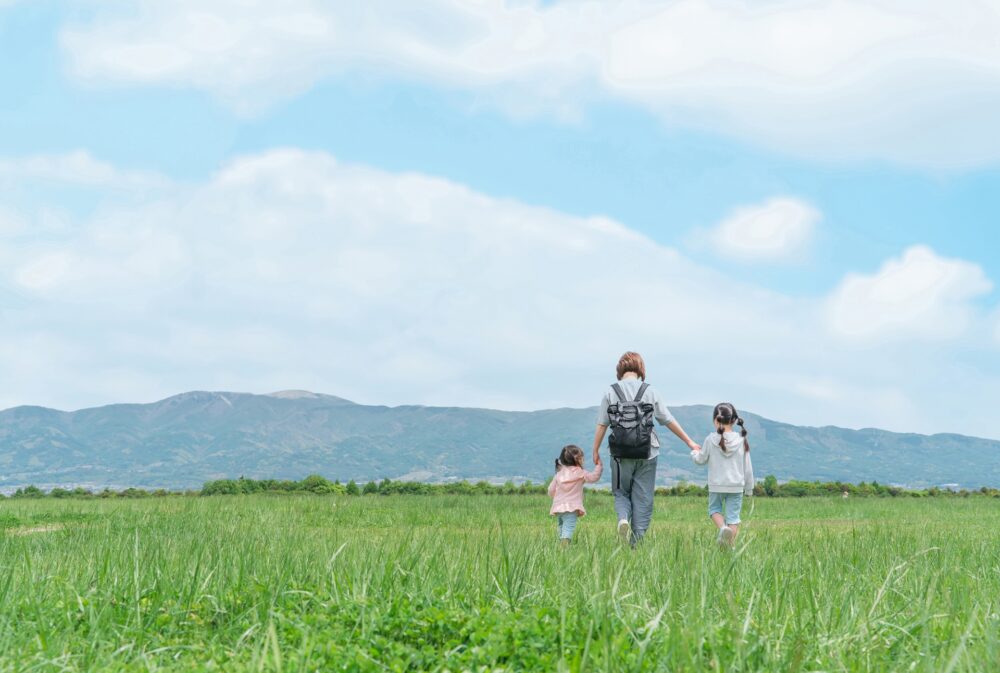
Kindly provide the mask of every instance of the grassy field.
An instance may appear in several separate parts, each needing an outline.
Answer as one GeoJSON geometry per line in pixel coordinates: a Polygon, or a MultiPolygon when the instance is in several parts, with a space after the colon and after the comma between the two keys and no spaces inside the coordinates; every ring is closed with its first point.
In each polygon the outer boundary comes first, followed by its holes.
{"type": "Polygon", "coordinates": [[[615,544],[611,498],[591,495],[573,548],[559,550],[544,496],[289,497],[261,496],[127,500],[0,501],[0,671],[188,670],[351,671],[443,670],[636,671],[991,671],[1000,664],[1000,499],[758,499],[744,508],[746,525],[735,553],[719,552],[701,498],[661,498],[647,543],[634,552],[615,544]]]}

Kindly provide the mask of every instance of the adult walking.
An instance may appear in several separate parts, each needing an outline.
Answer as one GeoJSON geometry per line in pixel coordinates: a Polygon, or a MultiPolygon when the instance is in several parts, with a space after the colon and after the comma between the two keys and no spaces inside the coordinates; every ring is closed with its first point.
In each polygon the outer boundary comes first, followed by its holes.
{"type": "Polygon", "coordinates": [[[645,364],[640,354],[630,351],[621,356],[616,368],[617,380],[602,398],[599,410],[593,448],[594,462],[599,462],[601,446],[609,426],[613,429],[608,443],[611,451],[612,483],[619,536],[634,546],[646,533],[652,517],[656,473],[660,444],[654,428],[654,419],[669,429],[692,450],[698,450],[702,447],[693,441],[674,418],[655,389],[645,382],[646,377],[645,364]]]}

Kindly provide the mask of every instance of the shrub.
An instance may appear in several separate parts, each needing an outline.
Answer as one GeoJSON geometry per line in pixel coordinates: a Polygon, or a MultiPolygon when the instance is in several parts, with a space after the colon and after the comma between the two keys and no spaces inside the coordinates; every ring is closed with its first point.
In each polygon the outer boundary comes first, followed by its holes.
{"type": "Polygon", "coordinates": [[[333,492],[333,484],[323,477],[319,475],[314,474],[308,476],[299,483],[299,489],[317,494],[326,494],[333,492]]]}

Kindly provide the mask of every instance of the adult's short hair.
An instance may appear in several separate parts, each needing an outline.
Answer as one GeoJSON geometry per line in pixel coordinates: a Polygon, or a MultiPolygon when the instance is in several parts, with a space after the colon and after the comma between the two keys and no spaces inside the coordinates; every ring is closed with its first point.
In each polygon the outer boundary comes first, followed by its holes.
{"type": "Polygon", "coordinates": [[[630,351],[623,354],[619,360],[616,370],[618,380],[621,380],[626,373],[631,372],[637,374],[640,379],[645,381],[646,375],[644,360],[641,355],[635,352],[630,351]]]}

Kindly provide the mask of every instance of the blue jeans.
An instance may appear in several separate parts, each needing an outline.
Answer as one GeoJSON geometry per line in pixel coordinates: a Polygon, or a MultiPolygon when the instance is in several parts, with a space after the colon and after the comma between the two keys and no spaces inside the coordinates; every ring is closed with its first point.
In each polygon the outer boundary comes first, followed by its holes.
{"type": "Polygon", "coordinates": [[[557,520],[560,539],[570,540],[573,536],[578,519],[578,515],[574,512],[569,512],[567,513],[559,513],[557,520]]]}
{"type": "Polygon", "coordinates": [[[709,507],[708,512],[710,517],[714,514],[724,514],[725,525],[737,525],[741,523],[740,516],[743,498],[743,493],[727,493],[709,492],[709,507]]]}

